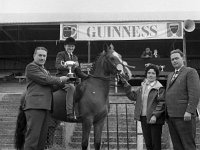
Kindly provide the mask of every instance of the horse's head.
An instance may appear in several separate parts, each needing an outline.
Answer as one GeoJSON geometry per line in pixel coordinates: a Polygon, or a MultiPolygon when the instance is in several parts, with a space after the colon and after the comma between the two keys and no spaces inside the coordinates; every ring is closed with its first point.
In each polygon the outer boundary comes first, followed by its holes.
{"type": "Polygon", "coordinates": [[[125,70],[123,69],[125,69],[123,63],[121,55],[119,54],[115,51],[113,46],[111,44],[109,47],[103,48],[105,49],[101,54],[100,56],[95,63],[95,65],[96,75],[100,76],[101,75],[102,77],[102,73],[104,76],[117,75],[118,73],[121,74],[125,74],[125,70]]]}
{"type": "Polygon", "coordinates": [[[104,66],[106,70],[106,71],[108,74],[117,75],[115,74],[120,73],[124,74],[123,62],[121,58],[121,55],[116,52],[117,51],[111,50],[109,50],[105,52],[105,59],[104,66]]]}

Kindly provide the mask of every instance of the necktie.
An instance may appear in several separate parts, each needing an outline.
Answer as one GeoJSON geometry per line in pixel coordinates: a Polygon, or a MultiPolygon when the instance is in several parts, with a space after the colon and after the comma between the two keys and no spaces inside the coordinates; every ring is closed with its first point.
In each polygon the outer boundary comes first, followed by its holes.
{"type": "Polygon", "coordinates": [[[175,71],[175,72],[171,80],[171,83],[175,80],[178,75],[178,71],[175,71]]]}
{"type": "Polygon", "coordinates": [[[73,58],[73,54],[70,54],[70,58],[72,61],[73,58]]]}
{"type": "Polygon", "coordinates": [[[68,53],[69,55],[69,59],[72,60],[73,58],[73,54],[72,53],[68,53]]]}

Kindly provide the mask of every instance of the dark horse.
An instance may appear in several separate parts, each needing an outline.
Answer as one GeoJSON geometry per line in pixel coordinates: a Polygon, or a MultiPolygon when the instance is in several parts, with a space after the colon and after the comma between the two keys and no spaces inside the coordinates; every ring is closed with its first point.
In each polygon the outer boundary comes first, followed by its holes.
{"type": "MultiPolygon", "coordinates": [[[[74,94],[74,101],[78,103],[78,112],[81,117],[82,127],[82,150],[86,150],[88,146],[89,136],[91,130],[92,124],[94,128],[94,144],[95,150],[99,150],[101,146],[101,138],[104,121],[108,113],[109,109],[109,98],[108,100],[111,77],[115,77],[119,73],[124,74],[122,62],[120,55],[114,50],[107,49],[106,51],[102,52],[94,64],[91,74],[89,77],[78,85],[77,84],[76,90],[74,94]]],[[[53,113],[54,118],[67,122],[65,113],[62,112],[65,111],[65,93],[61,90],[54,93],[54,106],[53,110],[54,114],[53,113]]]]}
{"type": "MultiPolygon", "coordinates": [[[[108,113],[109,109],[109,98],[108,100],[110,84],[111,79],[119,73],[123,75],[124,71],[123,62],[119,54],[115,51],[111,49],[107,48],[107,50],[103,51],[98,58],[94,64],[91,74],[88,78],[76,86],[76,90],[74,94],[74,102],[78,104],[78,113],[81,119],[82,127],[82,150],[86,150],[88,146],[89,136],[91,128],[93,124],[94,130],[94,144],[95,150],[100,150],[101,144],[101,140],[102,130],[104,125],[104,121],[108,113]]],[[[52,115],[55,119],[67,122],[65,106],[65,94],[64,90],[59,90],[53,93],[53,113],[52,115]]],[[[16,142],[21,142],[20,144],[23,144],[24,140],[16,140],[18,137],[17,133],[15,137],[16,142]]],[[[19,147],[19,144],[20,143],[15,143],[16,147],[19,147]]],[[[20,129],[21,133],[24,129],[20,129]]]]}

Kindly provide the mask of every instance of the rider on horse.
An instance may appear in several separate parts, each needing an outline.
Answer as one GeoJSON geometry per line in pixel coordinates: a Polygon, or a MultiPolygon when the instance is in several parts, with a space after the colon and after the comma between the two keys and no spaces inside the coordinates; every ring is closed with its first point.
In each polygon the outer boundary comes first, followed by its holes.
{"type": "MultiPolygon", "coordinates": [[[[56,62],[55,66],[57,70],[57,76],[63,76],[63,75],[67,76],[69,72],[69,68],[65,66],[62,65],[62,62],[70,61],[74,61],[75,63],[72,68],[72,72],[74,73],[76,77],[83,79],[87,78],[87,75],[83,72],[80,69],[78,61],[78,57],[77,56],[73,54],[75,48],[76,42],[74,38],[70,37],[64,41],[64,45],[65,51],[62,51],[57,54],[56,58],[56,62]]],[[[74,82],[75,81],[71,81],[67,84],[66,84],[64,89],[67,93],[66,94],[66,102],[67,118],[70,120],[75,120],[75,119],[73,111],[73,97],[75,89],[74,82]]]]}

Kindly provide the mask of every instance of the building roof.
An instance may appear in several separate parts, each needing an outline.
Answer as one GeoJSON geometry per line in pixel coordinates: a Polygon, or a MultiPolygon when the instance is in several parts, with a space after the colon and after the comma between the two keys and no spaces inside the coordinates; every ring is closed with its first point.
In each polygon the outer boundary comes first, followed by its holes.
{"type": "Polygon", "coordinates": [[[200,19],[200,10],[199,8],[200,4],[200,0],[191,0],[189,1],[183,0],[122,0],[124,1],[119,0],[17,0],[0,0],[0,24],[9,23],[45,23],[49,22],[53,23],[62,22],[119,22],[150,21],[177,20],[184,20],[189,19],[199,21],[200,19]]]}

